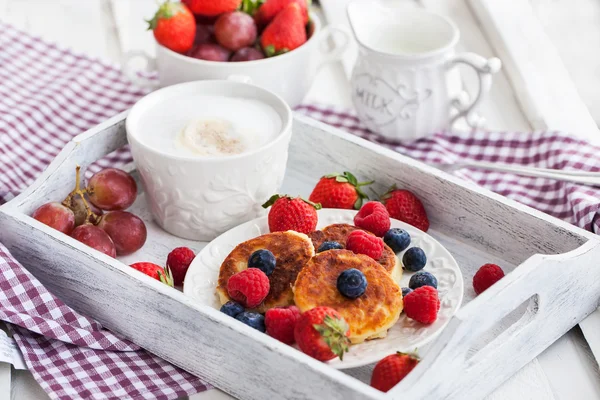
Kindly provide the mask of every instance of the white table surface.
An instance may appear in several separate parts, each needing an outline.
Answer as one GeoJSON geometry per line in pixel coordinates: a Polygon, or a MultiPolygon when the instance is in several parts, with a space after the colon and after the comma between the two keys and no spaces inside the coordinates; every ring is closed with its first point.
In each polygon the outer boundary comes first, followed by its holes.
{"type": "MultiPolygon", "coordinates": [[[[150,54],[154,53],[151,33],[146,32],[144,19],[150,18],[156,7],[155,0],[0,0],[0,19],[44,38],[92,55],[119,62],[123,53],[129,50],[142,49],[150,54]]],[[[526,61],[544,72],[550,86],[554,77],[577,89],[594,117],[600,120],[600,82],[597,78],[600,54],[597,50],[600,36],[600,3],[596,0],[517,0],[510,6],[525,7],[525,12],[518,11],[513,17],[508,9],[508,18],[536,18],[535,22],[523,21],[528,26],[541,27],[558,49],[556,54],[545,52],[542,59],[526,61]],[[573,81],[561,70],[552,69],[558,59],[573,76],[573,81]]],[[[488,399],[600,399],[600,375],[596,361],[580,328],[575,327],[491,394],[488,399]]],[[[519,73],[528,74],[527,69],[521,70],[517,51],[515,67],[496,75],[490,96],[483,102],[480,112],[488,121],[487,128],[497,130],[529,130],[544,127],[544,115],[554,114],[547,104],[528,104],[527,88],[517,86],[519,73]]],[[[398,0],[392,2],[427,8],[449,16],[457,23],[462,33],[459,50],[473,51],[485,56],[499,55],[503,51],[498,41],[500,37],[509,43],[512,39],[491,31],[488,23],[482,24],[479,0],[398,0]]],[[[342,62],[329,65],[319,72],[306,98],[306,102],[317,102],[351,107],[347,74],[351,68],[353,56],[350,50],[342,62]]],[[[8,398],[9,389],[13,400],[37,400],[48,398],[27,371],[10,371],[6,364],[0,363],[0,399],[8,398]]],[[[550,119],[559,129],[568,129],[591,140],[600,140],[595,124],[585,108],[578,121],[550,119]]],[[[345,22],[343,7],[344,0],[322,0],[328,22],[337,25],[345,22]]],[[[191,397],[192,400],[232,398],[219,390],[211,390],[191,397]]],[[[463,82],[467,88],[474,88],[474,77],[464,73],[463,82]]],[[[555,107],[562,106],[558,98],[555,107]]],[[[593,320],[600,323],[598,316],[593,320]]]]}

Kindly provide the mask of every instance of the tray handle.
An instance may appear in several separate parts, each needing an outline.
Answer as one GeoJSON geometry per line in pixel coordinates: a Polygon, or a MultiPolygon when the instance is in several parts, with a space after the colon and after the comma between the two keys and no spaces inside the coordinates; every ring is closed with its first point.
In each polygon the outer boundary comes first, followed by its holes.
{"type": "Polygon", "coordinates": [[[600,292],[600,269],[597,264],[600,259],[600,240],[591,240],[571,252],[558,255],[537,255],[532,256],[489,289],[468,304],[456,314],[420,364],[399,384],[389,391],[386,398],[402,399],[439,398],[483,398],[489,391],[507,379],[531,360],[531,353],[538,354],[598,307],[598,299],[600,292]],[[474,354],[470,355],[473,344],[485,333],[503,318],[529,299],[529,303],[524,315],[520,319],[474,354]],[[461,382],[467,376],[486,376],[481,386],[466,385],[461,382]],[[441,395],[453,393],[447,397],[441,395]],[[495,371],[503,371],[500,375],[495,371]]]}

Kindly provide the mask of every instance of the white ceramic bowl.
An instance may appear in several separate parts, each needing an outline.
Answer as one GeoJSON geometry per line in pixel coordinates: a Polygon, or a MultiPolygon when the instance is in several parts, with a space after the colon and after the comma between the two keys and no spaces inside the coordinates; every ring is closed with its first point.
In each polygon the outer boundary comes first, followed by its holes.
{"type": "Polygon", "coordinates": [[[321,22],[315,14],[311,13],[311,20],[313,24],[313,32],[308,41],[298,48],[285,54],[260,60],[241,62],[219,62],[196,59],[174,52],[156,43],[156,59],[152,58],[141,51],[128,52],[123,61],[124,72],[133,82],[141,86],[155,86],[157,82],[141,78],[132,67],[132,60],[139,57],[146,59],[146,69],[150,71],[157,70],[159,75],[159,86],[163,87],[183,82],[210,79],[227,79],[230,75],[248,76],[253,83],[281,96],[292,108],[300,103],[308,90],[318,69],[325,63],[337,60],[346,47],[349,37],[345,32],[335,28],[329,27],[322,29],[321,22]],[[338,43],[332,47],[329,46],[329,39],[338,39],[331,42],[338,43]]]}
{"type": "MultiPolygon", "coordinates": [[[[163,229],[177,236],[193,240],[208,241],[237,225],[260,216],[264,211],[261,206],[271,195],[278,192],[284,176],[292,130],[292,113],[288,105],[279,97],[268,91],[246,83],[223,80],[209,80],[183,83],[158,90],[144,97],[133,106],[126,120],[127,135],[133,157],[141,176],[153,216],[163,229]],[[219,157],[179,156],[159,151],[145,143],[140,121],[146,117],[162,126],[179,126],[185,121],[171,121],[174,117],[166,113],[161,114],[157,105],[168,102],[185,101],[200,93],[204,95],[215,95],[256,99],[272,107],[278,114],[281,120],[281,131],[271,140],[261,147],[239,154],[219,157]]],[[[184,116],[189,120],[194,119],[193,108],[189,116],[184,116]]]]}

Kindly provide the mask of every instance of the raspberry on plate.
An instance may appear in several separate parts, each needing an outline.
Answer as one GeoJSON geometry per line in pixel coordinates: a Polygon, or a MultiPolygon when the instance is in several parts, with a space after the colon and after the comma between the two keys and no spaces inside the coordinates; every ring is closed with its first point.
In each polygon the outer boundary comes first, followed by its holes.
{"type": "Polygon", "coordinates": [[[390,355],[384,358],[377,363],[373,371],[371,379],[371,386],[381,391],[386,392],[388,391],[401,381],[406,375],[414,369],[419,362],[418,358],[412,355],[398,352],[398,353],[390,355]]]}
{"type": "Polygon", "coordinates": [[[295,305],[283,308],[273,308],[268,310],[265,314],[265,322],[267,334],[276,339],[286,344],[291,345],[294,343],[294,330],[297,321],[300,317],[300,311],[295,305]]]}
{"type": "Polygon", "coordinates": [[[413,290],[423,286],[430,286],[437,289],[438,282],[436,277],[432,274],[426,271],[419,271],[411,276],[409,283],[409,288],[413,289],[413,290]]]}
{"type": "Polygon", "coordinates": [[[315,230],[317,225],[318,217],[316,210],[322,209],[320,204],[305,200],[299,197],[294,198],[287,196],[281,196],[277,194],[271,197],[267,202],[262,205],[263,208],[271,207],[268,216],[268,223],[270,232],[284,231],[291,230],[307,234],[315,230]]]}
{"type": "Polygon", "coordinates": [[[423,286],[414,290],[404,298],[404,313],[410,318],[424,324],[432,324],[437,319],[437,315],[440,307],[440,302],[437,290],[430,286],[423,286]]]}
{"type": "Polygon", "coordinates": [[[498,265],[492,264],[485,264],[477,271],[473,278],[473,286],[476,293],[480,294],[502,278],[505,275],[503,271],[498,265]]]}
{"type": "Polygon", "coordinates": [[[300,350],[306,354],[320,361],[327,361],[337,357],[343,360],[343,354],[348,351],[348,347],[350,343],[348,336],[350,331],[347,323],[340,315],[337,311],[329,307],[321,306],[309,310],[301,314],[300,318],[297,320],[294,332],[294,336],[300,350]]]}
{"type": "Polygon", "coordinates": [[[425,267],[427,261],[427,257],[422,249],[418,247],[412,247],[407,250],[404,254],[402,260],[403,265],[406,270],[414,272],[419,271],[425,267]]]}
{"type": "Polygon", "coordinates": [[[390,228],[391,224],[389,213],[384,205],[375,201],[371,201],[364,204],[354,218],[354,224],[358,227],[373,233],[374,234],[379,237],[383,237],[390,228]]]}
{"type": "Polygon", "coordinates": [[[361,230],[355,230],[348,235],[346,243],[346,249],[354,252],[354,253],[367,255],[375,260],[379,260],[381,258],[384,248],[384,243],[382,239],[361,230]]]}
{"type": "Polygon", "coordinates": [[[171,270],[173,277],[175,285],[182,285],[186,274],[189,267],[195,256],[194,252],[190,249],[186,247],[178,247],[171,251],[168,256],[166,265],[171,270]]]}
{"type": "Polygon", "coordinates": [[[227,290],[230,298],[248,308],[254,308],[261,304],[268,294],[270,289],[270,283],[268,277],[260,269],[254,268],[249,268],[232,275],[227,282],[227,290]]]}

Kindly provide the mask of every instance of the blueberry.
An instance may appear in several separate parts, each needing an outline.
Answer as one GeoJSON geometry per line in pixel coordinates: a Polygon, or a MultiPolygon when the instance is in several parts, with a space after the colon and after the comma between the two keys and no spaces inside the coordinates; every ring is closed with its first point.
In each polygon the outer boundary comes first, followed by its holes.
{"type": "Polygon", "coordinates": [[[409,284],[409,288],[413,289],[413,290],[423,286],[431,286],[437,289],[438,282],[436,277],[432,274],[425,271],[421,271],[414,274],[410,279],[409,284]]]}
{"type": "Polygon", "coordinates": [[[337,288],[340,293],[344,296],[353,299],[355,299],[363,295],[366,290],[367,286],[367,280],[364,274],[360,271],[354,268],[343,271],[338,277],[337,282],[337,288]]]}
{"type": "Polygon", "coordinates": [[[413,291],[413,289],[407,287],[403,287],[401,288],[402,292],[402,296],[404,297],[413,291]]]}
{"type": "Polygon", "coordinates": [[[249,326],[262,332],[266,332],[265,321],[264,316],[258,313],[245,311],[239,314],[234,318],[249,326]]]}
{"type": "Polygon", "coordinates": [[[384,235],[383,239],[386,244],[397,254],[405,250],[410,244],[411,238],[408,232],[402,229],[396,228],[392,228],[384,235]]]}
{"type": "Polygon", "coordinates": [[[233,301],[229,301],[221,306],[220,311],[230,316],[231,317],[235,317],[239,314],[243,312],[244,312],[244,307],[241,305],[233,301]]]}
{"type": "Polygon", "coordinates": [[[412,247],[405,252],[402,260],[404,268],[409,271],[415,272],[420,270],[424,268],[426,264],[427,260],[426,256],[424,252],[421,248],[417,247],[412,247]]]}
{"type": "Polygon", "coordinates": [[[257,268],[264,272],[267,276],[271,275],[276,265],[276,260],[274,254],[268,250],[262,249],[256,251],[252,253],[248,261],[248,268],[257,268]]]}
{"type": "Polygon", "coordinates": [[[333,241],[324,241],[319,247],[317,251],[317,253],[318,253],[329,250],[336,249],[343,249],[343,247],[340,243],[333,241]]]}

